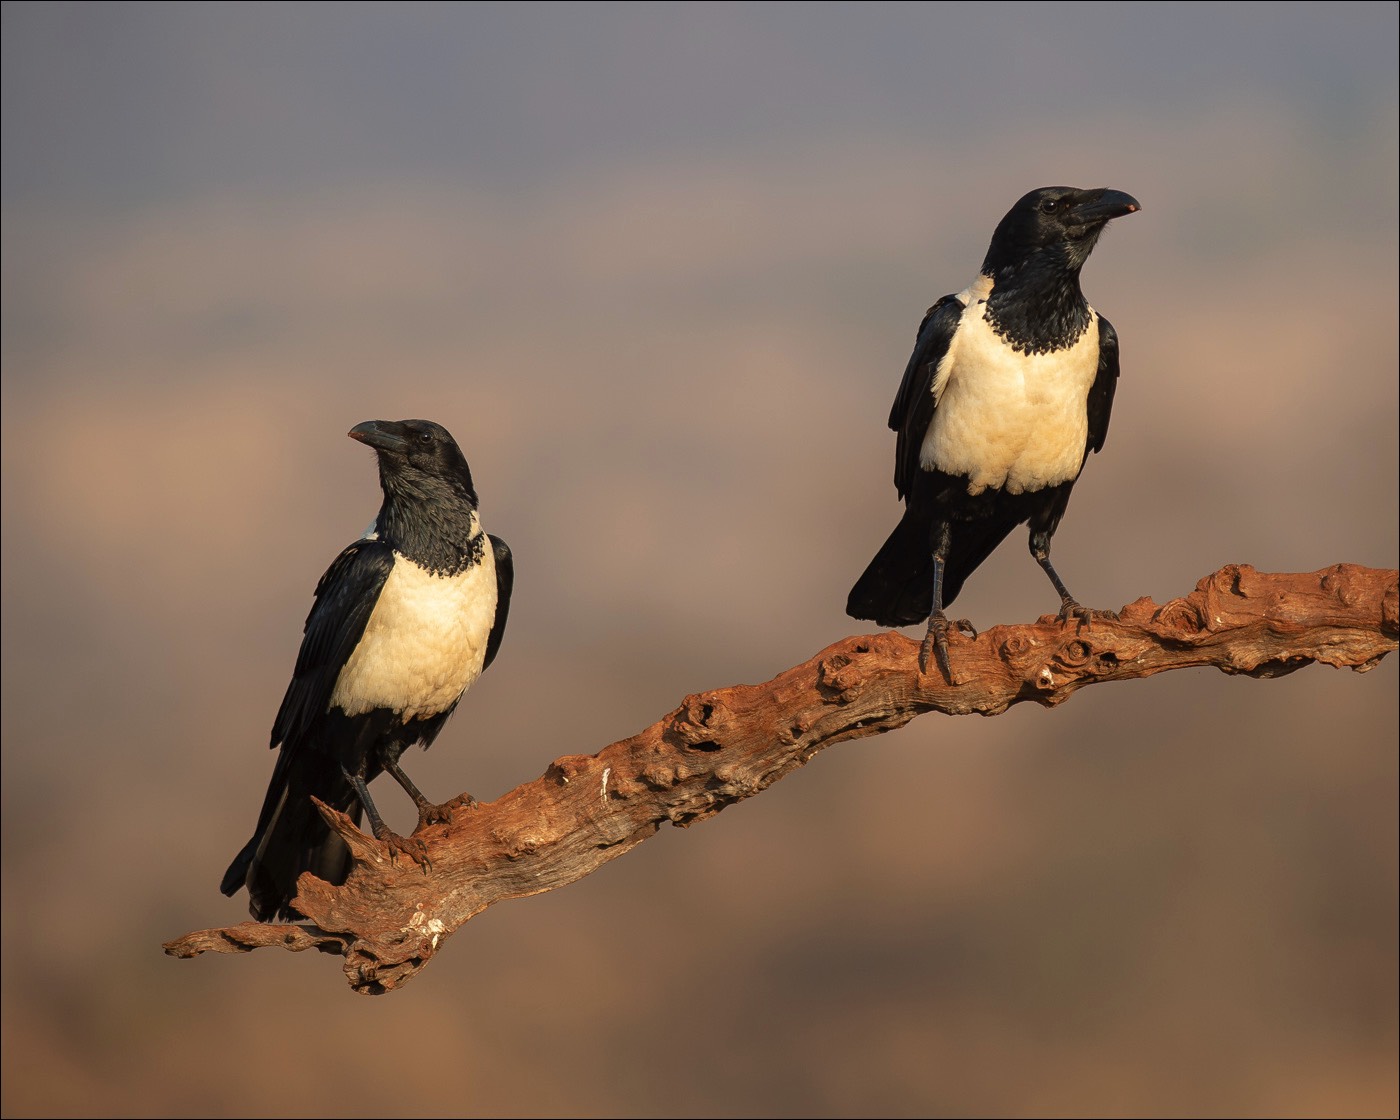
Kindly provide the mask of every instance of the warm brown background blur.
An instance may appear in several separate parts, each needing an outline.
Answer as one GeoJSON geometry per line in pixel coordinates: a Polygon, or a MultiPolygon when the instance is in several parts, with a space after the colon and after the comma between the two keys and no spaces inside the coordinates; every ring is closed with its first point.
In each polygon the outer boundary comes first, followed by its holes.
{"type": "MultiPolygon", "coordinates": [[[[487,526],[514,546],[519,581],[502,655],[412,774],[431,795],[496,797],[564,753],[592,751],[657,719],[693,690],[765,679],[859,628],[842,614],[847,588],[897,517],[885,417],[924,307],[970,280],[999,217],[1024,190],[1050,183],[1120,187],[1145,207],[1110,230],[1085,272],[1085,290],[1122,336],[1123,375],[1106,451],[1090,463],[1055,546],[1059,571],[1095,607],[1180,595],[1227,561],[1280,570],[1397,562],[1396,6],[1298,6],[172,6],[4,5],[4,1115],[907,1116],[911,1115],[1396,1113],[1397,658],[1365,676],[1315,668],[1269,683],[1188,672],[1083,693],[1056,712],[1023,707],[991,721],[924,717],[902,732],[836,748],[765,794],[686,832],[670,830],[577,886],[483,914],[400,994],[355,998],[331,959],[273,952],[179,963],[160,954],[163,939],[245,916],[216,883],[253,823],[273,760],[265,745],[318,574],[378,508],[373,458],[343,434],[365,418],[431,417],[452,429],[473,463],[487,526]]],[[[1057,605],[1018,533],[973,579],[957,607],[981,625],[1032,619],[1057,605]]],[[[411,823],[393,787],[382,791],[392,824],[411,823]]]]}

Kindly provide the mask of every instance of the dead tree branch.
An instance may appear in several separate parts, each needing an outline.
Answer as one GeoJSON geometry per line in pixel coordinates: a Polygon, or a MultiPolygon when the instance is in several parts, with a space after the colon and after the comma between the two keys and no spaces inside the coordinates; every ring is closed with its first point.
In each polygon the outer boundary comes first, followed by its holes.
{"type": "Polygon", "coordinates": [[[421,831],[432,865],[426,871],[407,860],[391,862],[383,845],[354,828],[346,817],[323,807],[323,815],[347,841],[357,862],[340,888],[303,874],[295,905],[311,920],[305,925],[242,924],[190,933],[165,945],[166,953],[181,957],[278,945],[295,952],[310,948],[341,955],[351,988],[370,995],[394,990],[416,975],[454,931],[494,903],[545,892],[578,880],[653,835],[665,822],[685,827],[759,792],[833,743],[897,729],[924,712],[995,715],[1024,700],[1055,707],[1086,684],[1144,677],[1168,670],[1204,665],[1255,677],[1279,677],[1313,662],[1366,671],[1397,646],[1397,572],[1343,564],[1308,574],[1268,574],[1232,564],[1201,580],[1192,594],[1159,606],[1144,597],[1083,627],[1046,616],[1034,624],[994,627],[974,639],[949,634],[956,683],[917,670],[917,642],[893,632],[844,639],[764,684],[724,688],[686,697],[681,706],[642,732],[592,753],[560,757],[542,775],[491,802],[457,810],[451,822],[421,831]]]}

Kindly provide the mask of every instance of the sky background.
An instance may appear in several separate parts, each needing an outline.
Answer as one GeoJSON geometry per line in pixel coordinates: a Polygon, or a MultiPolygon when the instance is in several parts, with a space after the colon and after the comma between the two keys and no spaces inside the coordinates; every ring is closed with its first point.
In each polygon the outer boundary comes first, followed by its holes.
{"type": "MultiPolygon", "coordinates": [[[[6,4],[3,9],[3,1110],[6,1115],[345,1116],[1394,1115],[1397,1109],[1397,667],[1393,656],[1367,676],[1316,668],[1264,683],[1195,670],[1086,691],[1056,711],[1020,707],[992,720],[924,716],[902,731],[834,748],[773,788],[695,828],[663,833],[577,885],[479,915],[407,989],[378,1000],[351,995],[334,960],[281,953],[171,961],[162,941],[246,916],[216,885],[253,826],[273,760],[264,747],[318,576],[379,506],[372,457],[343,434],[366,418],[429,417],[455,433],[474,469],[485,524],[515,550],[517,585],[504,648],[430,751],[405,760],[425,793],[495,798],[565,754],[591,752],[662,717],[692,691],[766,679],[864,626],[843,616],[846,591],[898,517],[886,416],[925,307],[970,282],[1000,216],[1026,190],[1054,182],[1128,190],[1144,209],[1110,227],[1084,272],[1084,291],[1121,336],[1122,375],[1106,449],[1088,464],[1055,543],[1056,568],[1087,605],[1171,599],[1226,562],[1279,571],[1397,563],[1397,8],[1393,5],[6,4]]],[[[980,626],[1030,620],[1058,605],[1018,532],[969,582],[957,607],[980,626]]],[[[390,784],[378,796],[392,826],[409,827],[411,808],[390,784]]]]}

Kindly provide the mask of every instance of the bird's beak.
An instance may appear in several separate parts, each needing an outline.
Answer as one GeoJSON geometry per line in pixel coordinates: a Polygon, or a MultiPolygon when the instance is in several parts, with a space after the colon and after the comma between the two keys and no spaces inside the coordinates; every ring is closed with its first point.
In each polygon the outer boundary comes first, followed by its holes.
{"type": "Polygon", "coordinates": [[[1074,208],[1074,217],[1080,222],[1086,225],[1098,224],[1139,211],[1142,205],[1134,198],[1124,192],[1111,189],[1100,189],[1095,191],[1084,191],[1084,201],[1074,208]]]}
{"type": "Polygon", "coordinates": [[[394,431],[399,425],[386,421],[366,421],[355,426],[347,433],[349,437],[378,450],[387,451],[401,451],[406,445],[405,439],[394,431]]]}

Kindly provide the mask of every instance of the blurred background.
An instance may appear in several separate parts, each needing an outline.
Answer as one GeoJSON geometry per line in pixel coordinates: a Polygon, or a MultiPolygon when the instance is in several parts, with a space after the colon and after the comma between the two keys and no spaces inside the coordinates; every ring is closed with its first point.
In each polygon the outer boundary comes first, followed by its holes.
{"type": "MultiPolygon", "coordinates": [[[[591,752],[660,718],[694,690],[764,680],[864,626],[843,616],[846,591],[898,517],[886,416],[925,307],[973,278],[995,223],[1025,190],[1055,182],[1129,190],[1144,211],[1111,227],[1084,273],[1084,291],[1120,332],[1123,373],[1106,450],[1089,463],[1054,548],[1067,584],[1095,608],[1178,596],[1230,561],[1278,571],[1397,563],[1397,17],[1395,5],[32,4],[3,6],[3,1113],[18,1116],[463,1116],[1394,1115],[1397,1108],[1397,658],[1365,676],[1316,667],[1270,682],[1191,671],[1084,692],[1056,711],[1023,706],[990,721],[926,716],[900,732],[837,747],[765,793],[687,831],[669,830],[573,887],[488,911],[456,935],[421,978],[384,999],[354,997],[334,960],[280,952],[172,961],[162,941],[247,915],[216,886],[253,824],[272,765],[266,742],[320,572],[378,509],[373,457],[343,434],[366,418],[431,417],[455,433],[475,470],[485,524],[515,549],[517,589],[502,655],[411,773],[429,795],[495,798],[566,753],[591,752]]],[[[971,581],[957,607],[980,626],[1030,620],[1058,605],[1018,532],[971,581]]],[[[390,824],[411,827],[407,798],[382,793],[390,824]]]]}

